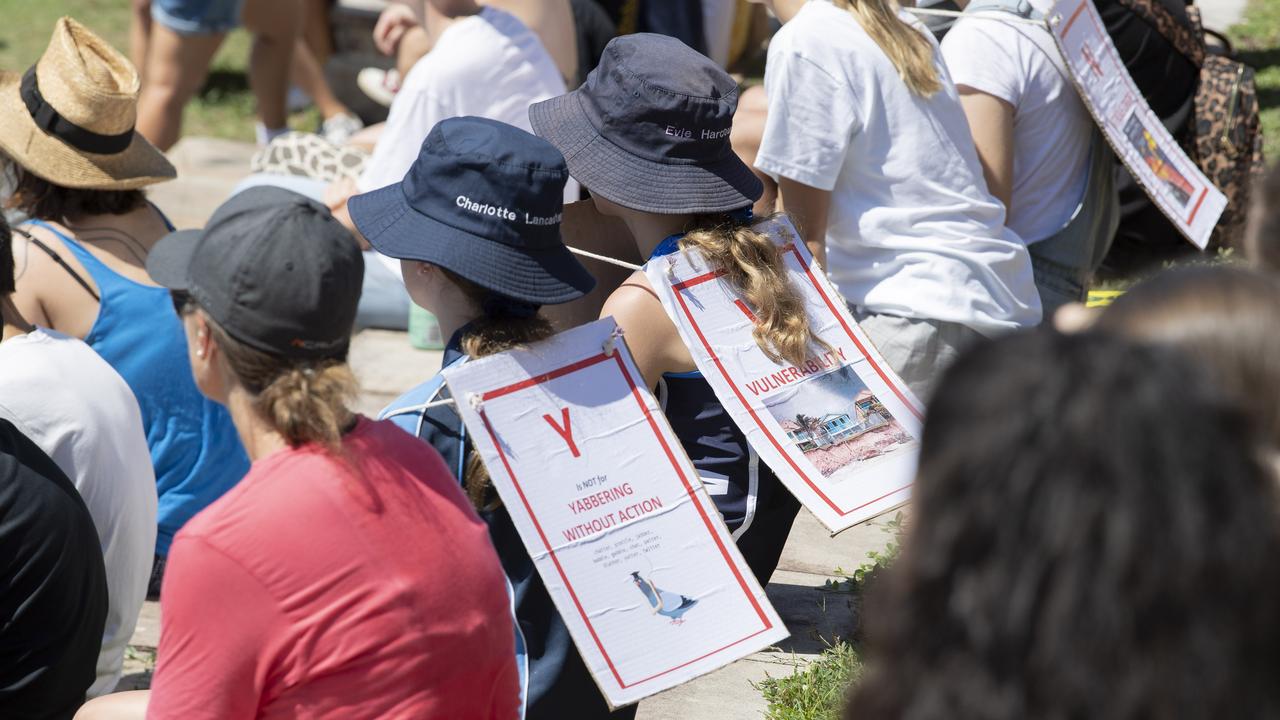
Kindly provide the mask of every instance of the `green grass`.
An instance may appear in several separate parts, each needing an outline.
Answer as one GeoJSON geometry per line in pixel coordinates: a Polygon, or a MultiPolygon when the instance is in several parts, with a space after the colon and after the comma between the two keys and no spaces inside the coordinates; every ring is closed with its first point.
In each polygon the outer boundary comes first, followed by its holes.
{"type": "Polygon", "coordinates": [[[851,681],[856,681],[861,674],[863,666],[856,647],[846,642],[838,642],[802,670],[786,677],[765,679],[757,687],[768,704],[766,715],[767,720],[839,720],[847,689],[851,681]]]}
{"type": "MultiPolygon", "coordinates": [[[[36,61],[47,45],[55,22],[61,15],[70,15],[96,32],[127,56],[129,52],[129,31],[130,13],[128,0],[0,0],[0,69],[21,72],[36,61]]],[[[246,71],[249,56],[250,38],[243,30],[229,34],[211,65],[209,77],[203,90],[187,108],[184,115],[183,134],[250,141],[254,139],[254,99],[249,89],[246,71]]],[[[290,125],[296,129],[314,130],[318,123],[318,112],[310,110],[290,116],[290,125]]]]}
{"type": "Polygon", "coordinates": [[[1280,0],[1252,0],[1241,23],[1227,31],[1242,61],[1255,68],[1267,159],[1272,165],[1280,152],[1280,0]]]}

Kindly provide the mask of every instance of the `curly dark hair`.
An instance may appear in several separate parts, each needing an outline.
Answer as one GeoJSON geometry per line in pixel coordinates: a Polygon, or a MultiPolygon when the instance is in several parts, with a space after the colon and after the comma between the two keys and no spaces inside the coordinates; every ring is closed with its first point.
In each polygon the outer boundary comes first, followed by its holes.
{"type": "Polygon", "coordinates": [[[15,292],[16,283],[12,236],[12,230],[6,218],[0,212],[0,297],[9,295],[15,292]]]}
{"type": "Polygon", "coordinates": [[[912,527],[901,557],[872,592],[865,617],[868,669],[846,708],[845,719],[978,720],[1280,717],[1280,546],[1272,475],[1255,459],[1251,430],[1242,414],[1223,404],[1203,376],[1170,349],[1141,346],[1099,333],[1067,337],[1043,329],[983,344],[965,355],[946,373],[930,407],[924,432],[912,527]]]}

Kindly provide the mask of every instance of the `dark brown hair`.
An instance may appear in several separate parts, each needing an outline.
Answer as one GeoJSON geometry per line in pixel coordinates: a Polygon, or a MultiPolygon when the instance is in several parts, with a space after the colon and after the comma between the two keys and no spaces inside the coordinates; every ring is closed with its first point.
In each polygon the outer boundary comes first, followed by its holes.
{"type": "Polygon", "coordinates": [[[13,294],[16,288],[15,261],[13,252],[12,231],[4,215],[0,212],[0,297],[13,294]]]}
{"type": "Polygon", "coordinates": [[[18,210],[35,219],[58,221],[65,218],[71,220],[90,215],[118,215],[125,214],[143,206],[146,201],[142,190],[92,190],[68,188],[46,180],[24,169],[20,169],[17,189],[8,203],[9,208],[18,210]]]}
{"type": "Polygon", "coordinates": [[[1280,286],[1274,278],[1245,268],[1220,266],[1195,266],[1166,271],[1134,287],[1103,312],[1096,328],[1140,340],[1174,347],[1190,357],[1208,373],[1226,397],[1249,415],[1262,441],[1273,451],[1280,451],[1280,286]]]}
{"type": "Polygon", "coordinates": [[[1280,717],[1280,615],[1280,538],[1277,534],[1275,482],[1256,457],[1251,426],[1186,359],[1171,349],[1139,344],[1098,331],[1066,336],[1041,329],[986,342],[964,354],[944,375],[930,403],[922,439],[911,526],[901,555],[869,593],[864,618],[867,666],[844,716],[847,720],[1214,719],[1280,717]]]}
{"type": "MultiPolygon", "coordinates": [[[[478,358],[502,352],[550,337],[554,332],[552,325],[535,307],[504,298],[446,269],[441,268],[447,278],[456,285],[470,301],[485,313],[470,323],[461,343],[462,352],[473,358],[478,358]],[[505,312],[503,308],[522,307],[532,315],[520,316],[505,312]]],[[[472,504],[480,510],[496,508],[499,502],[492,488],[489,474],[478,453],[473,448],[466,459],[462,481],[472,504]]]]}
{"type": "Polygon", "coordinates": [[[1249,261],[1261,269],[1271,272],[1280,272],[1280,165],[1272,168],[1264,180],[1254,180],[1254,199],[1247,231],[1245,249],[1249,261]]]}

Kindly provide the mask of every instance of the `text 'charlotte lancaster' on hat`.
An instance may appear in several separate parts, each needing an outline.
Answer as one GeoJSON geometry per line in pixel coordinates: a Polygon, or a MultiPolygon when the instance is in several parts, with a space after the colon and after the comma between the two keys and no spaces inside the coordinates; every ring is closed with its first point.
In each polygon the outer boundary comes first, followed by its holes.
{"type": "Polygon", "coordinates": [[[530,118],[534,131],[562,151],[572,176],[592,192],[622,206],[641,211],[664,214],[722,213],[750,206],[762,195],[763,184],[732,150],[729,136],[738,98],[737,83],[714,62],[673,38],[651,34],[634,34],[612,39],[584,84],[573,92],[530,106],[530,118]]]}
{"type": "Polygon", "coordinates": [[[560,233],[564,186],[569,175],[561,154],[546,141],[508,124],[477,117],[461,117],[443,120],[431,129],[414,164],[400,183],[351,198],[347,207],[358,230],[378,252],[393,258],[420,261],[440,266],[494,293],[532,304],[557,304],[577,299],[593,289],[596,281],[563,244],[560,233]]]}
{"type": "Polygon", "coordinates": [[[274,187],[262,187],[237,194],[217,208],[205,229],[177,231],[162,238],[147,256],[147,270],[154,281],[172,290],[185,291],[230,337],[262,352],[297,359],[342,358],[347,351],[362,287],[364,271],[363,256],[347,230],[334,220],[327,208],[297,193],[274,187]]]}
{"type": "Polygon", "coordinates": [[[136,71],[126,58],[87,28],[67,16],[57,20],[51,40],[40,60],[24,74],[0,71],[0,149],[30,173],[61,186],[82,189],[107,190],[133,189],[174,178],[177,173],[165,156],[134,130],[140,81],[136,71]]]}

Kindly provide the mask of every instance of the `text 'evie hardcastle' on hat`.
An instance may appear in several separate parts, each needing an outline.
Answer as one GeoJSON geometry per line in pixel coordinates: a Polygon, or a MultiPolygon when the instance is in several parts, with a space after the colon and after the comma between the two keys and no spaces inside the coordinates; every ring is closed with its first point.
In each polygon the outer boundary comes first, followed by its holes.
{"type": "Polygon", "coordinates": [[[75,20],[65,16],[57,21],[50,43],[38,63],[24,73],[0,72],[0,149],[27,171],[52,183],[71,188],[99,190],[129,190],[174,178],[177,173],[165,156],[135,131],[139,79],[134,67],[118,51],[75,20]]]}
{"type": "Polygon", "coordinates": [[[363,256],[349,232],[339,224],[325,207],[292,191],[265,186],[235,195],[217,209],[204,229],[177,231],[162,238],[147,256],[147,271],[156,282],[172,290],[185,291],[230,337],[260,351],[294,359],[342,358],[347,352],[361,292],[364,271],[363,256]]]}
{"type": "Polygon", "coordinates": [[[559,152],[544,140],[508,124],[477,117],[462,117],[443,120],[431,129],[414,164],[400,183],[350,198],[348,208],[354,224],[377,252],[401,260],[416,260],[440,266],[496,294],[534,305],[563,303],[582,297],[594,287],[596,281],[563,244],[560,233],[564,186],[569,175],[559,152]]]}
{"type": "Polygon", "coordinates": [[[581,87],[567,94],[531,105],[530,118],[534,131],[563,152],[571,175],[592,192],[626,208],[661,214],[724,213],[752,205],[763,193],[763,183],[731,149],[730,132],[738,98],[737,83],[715,63],[672,37],[642,33],[615,38],[606,46],[599,63],[581,87]]]}

